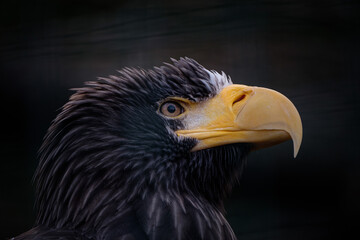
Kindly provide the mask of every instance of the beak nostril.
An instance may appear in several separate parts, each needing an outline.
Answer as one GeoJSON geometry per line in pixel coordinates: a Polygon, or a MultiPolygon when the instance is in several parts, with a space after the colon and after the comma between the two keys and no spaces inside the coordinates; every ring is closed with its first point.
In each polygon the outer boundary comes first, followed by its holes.
{"type": "Polygon", "coordinates": [[[241,95],[234,100],[233,105],[233,106],[237,103],[241,101],[245,98],[245,96],[247,95],[243,94],[241,95]]]}

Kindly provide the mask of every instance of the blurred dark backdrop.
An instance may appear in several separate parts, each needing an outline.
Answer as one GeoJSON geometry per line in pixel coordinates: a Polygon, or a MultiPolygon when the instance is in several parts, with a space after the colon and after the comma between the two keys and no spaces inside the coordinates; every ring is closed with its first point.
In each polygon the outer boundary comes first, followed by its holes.
{"type": "Polygon", "coordinates": [[[190,0],[174,1],[102,1],[89,0],[59,1],[32,0],[28,1],[3,1],[0,6],[0,56],[1,130],[0,155],[1,159],[0,178],[0,239],[11,237],[31,228],[34,219],[32,175],[37,164],[37,152],[47,128],[59,109],[67,100],[71,93],[68,89],[81,86],[84,81],[93,80],[99,76],[106,76],[125,66],[140,66],[144,68],[160,65],[171,57],[190,56],[208,68],[223,71],[231,76],[234,82],[273,88],[283,93],[293,101],[302,116],[304,131],[303,143],[297,158],[292,160],[292,146],[290,142],[256,152],[251,155],[240,184],[226,203],[227,217],[239,239],[346,239],[360,227],[360,177],[359,136],[360,46],[359,21],[360,7],[358,1],[259,1],[207,1],[201,4],[190,0]]]}

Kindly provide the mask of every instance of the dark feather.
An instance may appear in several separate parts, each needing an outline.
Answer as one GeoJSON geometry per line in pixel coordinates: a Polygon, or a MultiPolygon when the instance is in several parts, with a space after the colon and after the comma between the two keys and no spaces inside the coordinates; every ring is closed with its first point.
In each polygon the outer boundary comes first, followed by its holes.
{"type": "Polygon", "coordinates": [[[223,215],[222,201],[237,179],[244,165],[244,159],[250,148],[245,144],[229,145],[191,153],[190,149],[196,144],[196,139],[178,138],[173,131],[182,128],[181,121],[165,119],[158,114],[159,101],[171,96],[178,96],[199,102],[215,96],[220,85],[231,81],[224,75],[221,83],[210,78],[209,71],[190,58],[181,59],[152,70],[124,68],[117,76],[111,76],[87,83],[85,87],[77,89],[50,127],[40,151],[40,162],[35,175],[38,214],[35,228],[14,239],[235,239],[235,235],[223,215]]]}

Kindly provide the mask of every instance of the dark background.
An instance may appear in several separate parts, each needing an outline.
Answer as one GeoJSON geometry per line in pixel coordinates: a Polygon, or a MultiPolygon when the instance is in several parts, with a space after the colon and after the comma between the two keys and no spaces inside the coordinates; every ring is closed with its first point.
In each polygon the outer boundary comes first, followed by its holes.
{"type": "Polygon", "coordinates": [[[65,1],[8,1],[0,4],[0,56],[1,130],[0,155],[1,159],[0,178],[0,239],[11,237],[30,229],[34,220],[32,175],[37,163],[37,152],[47,128],[71,93],[68,89],[81,86],[83,82],[116,73],[116,69],[128,66],[150,68],[174,57],[188,56],[194,58],[207,68],[225,72],[231,76],[234,82],[273,88],[287,95],[298,108],[303,121],[304,134],[303,143],[297,158],[293,160],[291,142],[253,153],[250,157],[240,184],[226,203],[227,217],[239,239],[347,239],[360,228],[360,166],[359,147],[360,119],[359,115],[360,65],[359,3],[355,1],[210,1],[200,4],[189,0],[175,1],[87,1],[83,0],[65,1]]]}

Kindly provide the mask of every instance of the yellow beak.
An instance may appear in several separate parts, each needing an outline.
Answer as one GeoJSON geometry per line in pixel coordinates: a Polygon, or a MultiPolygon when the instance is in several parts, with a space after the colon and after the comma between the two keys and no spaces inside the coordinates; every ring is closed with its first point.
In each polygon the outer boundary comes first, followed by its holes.
{"type": "Polygon", "coordinates": [[[295,158],[300,148],[302,137],[302,126],[301,119],[298,112],[292,102],[283,95],[273,90],[264,88],[241,85],[231,85],[226,87],[215,97],[203,102],[191,104],[184,119],[185,129],[179,130],[176,133],[180,136],[196,138],[200,141],[197,144],[192,150],[194,151],[232,143],[253,143],[256,149],[274,145],[289,139],[293,139],[294,153],[295,158]]]}

